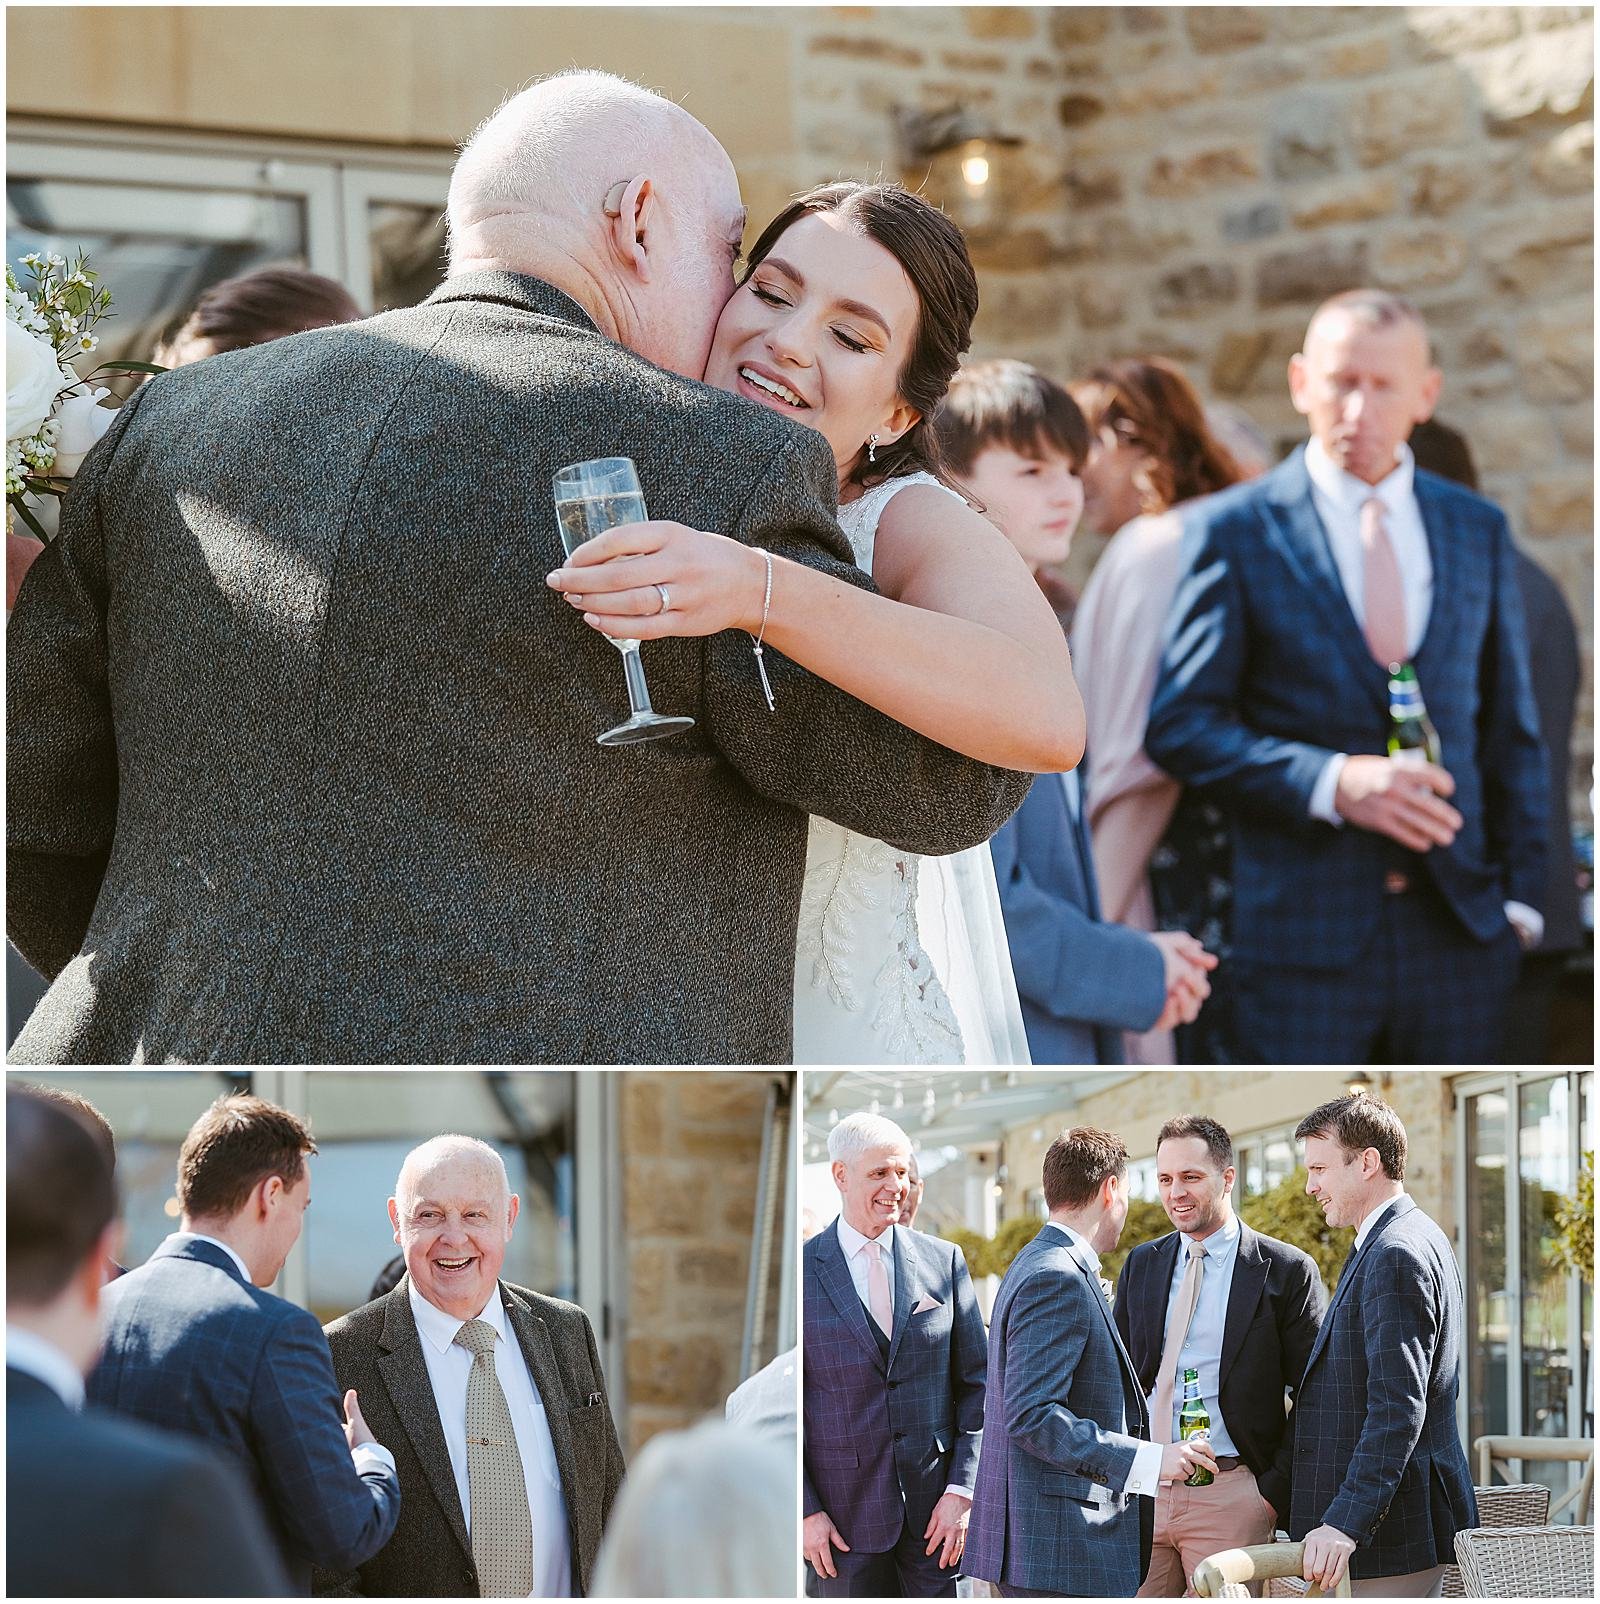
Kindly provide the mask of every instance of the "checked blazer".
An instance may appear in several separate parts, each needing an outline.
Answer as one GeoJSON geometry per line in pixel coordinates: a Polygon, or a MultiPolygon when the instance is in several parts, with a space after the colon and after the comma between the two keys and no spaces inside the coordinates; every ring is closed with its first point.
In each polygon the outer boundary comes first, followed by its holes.
{"type": "MultiPolygon", "coordinates": [[[[395,1454],[404,1504],[394,1538],[351,1576],[317,1575],[318,1595],[425,1597],[480,1596],[466,1521],[409,1298],[410,1279],[406,1275],[391,1292],[345,1315],[325,1328],[340,1388],[356,1388],[369,1426],[395,1454]]],[[[574,1596],[587,1595],[601,1537],[622,1481],[624,1464],[590,1320],[581,1307],[502,1281],[501,1299],[545,1411],[567,1513],[574,1596]]]]}
{"type": "Polygon", "coordinates": [[[299,1593],[309,1593],[313,1565],[353,1568],[383,1547],[397,1526],[402,1491],[393,1474],[383,1467],[357,1474],[342,1427],[343,1411],[326,1340],[314,1316],[299,1306],[245,1282],[227,1252],[181,1232],[163,1243],[146,1264],[109,1283],[101,1294],[107,1333],[102,1358],[86,1382],[90,1403],[205,1440],[232,1457],[246,1474],[277,1539],[290,1580],[299,1593]]]}
{"type": "Polygon", "coordinates": [[[481,270],[453,276],[423,304],[221,355],[157,376],[124,405],[64,501],[61,532],[29,571],[7,632],[7,929],[23,956],[53,982],[11,1050],[14,1062],[768,1063],[792,1058],[793,971],[810,814],[915,853],[945,854],[985,842],[1023,798],[1032,777],[976,763],[906,728],[769,649],[770,712],[745,633],[652,641],[643,654],[656,707],[697,721],[675,737],[617,750],[595,744],[627,707],[619,653],[544,582],[563,559],[551,479],[564,464],[622,454],[636,461],[650,514],[716,532],[869,589],[835,520],[837,469],[824,436],[754,404],[666,371],[603,337],[578,305],[546,282],[481,270]]]}
{"type": "MultiPolygon", "coordinates": [[[[1329,542],[1315,508],[1302,448],[1264,477],[1192,503],[1184,512],[1183,577],[1171,611],[1144,744],[1153,760],[1186,785],[1202,788],[1228,807],[1234,822],[1234,950],[1238,960],[1333,970],[1349,968],[1372,937],[1381,916],[1383,877],[1401,848],[1378,833],[1312,818],[1309,801],[1326,761],[1336,753],[1383,754],[1389,727],[1386,671],[1373,660],[1344,593],[1329,542]]],[[[1433,566],[1433,600],[1414,667],[1456,789],[1450,800],[1465,821],[1453,844],[1422,855],[1421,866],[1465,930],[1485,945],[1507,932],[1506,900],[1542,907],[1548,782],[1530,674],[1515,551],[1503,515],[1491,502],[1420,470],[1413,480],[1433,566]]]]}
{"type": "MultiPolygon", "coordinates": [[[[1225,1316],[1220,1361],[1219,1406],[1240,1456],[1255,1475],[1260,1492],[1285,1520],[1288,1514],[1293,1435],[1284,1407],[1285,1395],[1297,1392],[1328,1301],[1315,1262],[1299,1248],[1258,1233],[1242,1222],[1225,1316]]],[[[1166,1337],[1166,1314],[1182,1237],[1175,1231],[1132,1248],[1119,1275],[1114,1315],[1146,1395],[1154,1388],[1166,1337]]]]}
{"type": "Polygon", "coordinates": [[[805,1244],[803,1296],[803,1513],[826,1512],[852,1550],[881,1553],[893,1548],[904,1527],[921,1535],[941,1494],[950,1486],[971,1487],[978,1466],[983,1428],[986,1343],[982,1318],[962,1250],[952,1243],[902,1227],[894,1227],[894,1329],[884,1352],[852,1281],[834,1223],[805,1244]]]}
{"type": "Polygon", "coordinates": [[[1454,1534],[1479,1523],[1471,1478],[1457,1423],[1458,1381],[1464,1330],[1463,1291],[1455,1258],[1444,1232],[1406,1195],[1385,1213],[1343,1271],[1301,1380],[1291,1421],[1294,1444],[1289,1533],[1295,1541],[1325,1523],[1357,1540],[1350,1573],[1357,1579],[1402,1575],[1454,1562],[1454,1534]]]}
{"type": "Polygon", "coordinates": [[[1150,1436],[1143,1391],[1097,1280],[1085,1267],[1065,1233],[1048,1223],[1007,1269],[991,1318],[986,1418],[987,1450],[981,1462],[963,1570],[994,1583],[1069,1596],[1133,1597],[1150,1562],[1154,1499],[1136,1496],[1125,1503],[1109,1490],[1123,1486],[1133,1467],[1138,1442],[1150,1436]]]}

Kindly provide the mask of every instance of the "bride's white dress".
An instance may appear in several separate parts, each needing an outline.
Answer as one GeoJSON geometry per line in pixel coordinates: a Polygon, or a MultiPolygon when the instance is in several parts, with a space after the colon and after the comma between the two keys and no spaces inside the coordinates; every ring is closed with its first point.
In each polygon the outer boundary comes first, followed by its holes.
{"type": "MultiPolygon", "coordinates": [[[[798,936],[794,997],[795,1062],[805,1064],[839,1063],[1024,1064],[1030,1061],[988,845],[944,857],[919,857],[812,816],[798,936]]],[[[839,508],[839,523],[851,543],[858,566],[871,573],[877,523],[892,496],[913,484],[941,485],[929,475],[920,473],[890,480],[839,508]]]]}

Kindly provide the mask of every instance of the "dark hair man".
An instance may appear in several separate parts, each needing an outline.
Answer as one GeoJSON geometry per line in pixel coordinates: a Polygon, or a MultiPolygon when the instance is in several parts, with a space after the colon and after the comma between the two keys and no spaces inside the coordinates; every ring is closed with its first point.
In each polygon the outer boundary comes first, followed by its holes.
{"type": "Polygon", "coordinates": [[[345,1395],[343,1416],[328,1344],[313,1314],[265,1290],[274,1282],[299,1235],[311,1192],[306,1156],[317,1151],[309,1131],[294,1115],[253,1095],[219,1097],[188,1132],[177,1161],[181,1227],[158,1247],[148,1262],[108,1287],[105,1356],[89,1381],[93,1403],[216,1443],[247,1472],[267,1512],[295,1590],[308,1594],[313,1564],[349,1570],[383,1546],[393,1532],[400,1510],[393,1456],[367,1430],[354,1391],[345,1395]]]}
{"type": "Polygon", "coordinates": [[[1206,1116],[1186,1115],[1168,1120],[1158,1134],[1156,1187],[1174,1232],[1133,1248],[1121,1271],[1114,1314],[1150,1403],[1153,1438],[1161,1442],[1177,1438],[1185,1369],[1196,1369],[1219,1469],[1215,1481],[1205,1487],[1163,1486],[1157,1495],[1152,1560],[1139,1596],[1174,1597],[1184,1594],[1200,1561],[1223,1549],[1269,1542],[1277,1525],[1288,1518],[1292,1432],[1286,1427],[1285,1398],[1295,1393],[1327,1303],[1315,1264],[1304,1251],[1251,1230],[1235,1213],[1231,1198],[1237,1177],[1231,1136],[1221,1124],[1206,1116]]]}
{"type": "Polygon", "coordinates": [[[1444,1567],[1453,1561],[1454,1533],[1479,1524],[1474,1493],[1457,1421],[1458,1379],[1464,1328],[1463,1293],[1456,1260],[1447,1237],[1404,1191],[1407,1133],[1392,1108],[1367,1094],[1352,1094],[1321,1105],[1301,1121],[1294,1135],[1305,1142],[1308,1194],[1321,1203],[1330,1226],[1356,1229],[1356,1237],[1306,1367],[1292,1419],[1294,1447],[1289,1534],[1306,1542],[1304,1575],[1331,1592],[1348,1567],[1356,1596],[1439,1596],[1444,1567]]]}
{"type": "Polygon", "coordinates": [[[85,1376],[100,1350],[100,1302],[119,1232],[108,1136],[67,1097],[13,1085],[6,1096],[7,1156],[7,1538],[7,1596],[278,1596],[288,1587],[255,1503],[230,1464],[182,1438],[83,1410],[85,1376]]]}

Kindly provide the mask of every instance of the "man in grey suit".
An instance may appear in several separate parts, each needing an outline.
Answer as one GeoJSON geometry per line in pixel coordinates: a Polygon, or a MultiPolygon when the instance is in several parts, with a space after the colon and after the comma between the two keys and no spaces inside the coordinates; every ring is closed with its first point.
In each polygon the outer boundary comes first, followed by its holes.
{"type": "Polygon", "coordinates": [[[1044,1157],[1043,1188],[1050,1219],[1007,1269],[991,1318],[985,1424],[988,1441],[979,1468],[966,1565],[969,1574],[997,1584],[1002,1597],[1059,1596],[1133,1597],[1149,1564],[1157,1484],[1183,1479],[1201,1465],[1215,1473],[1215,1459],[1205,1442],[1152,1443],[1143,1388],[1115,1325],[1099,1275],[1100,1254],[1114,1250],[1128,1213],[1127,1148],[1108,1132],[1082,1127],[1061,1132],[1044,1157]]]}
{"type": "Polygon", "coordinates": [[[359,1391],[376,1429],[394,1448],[403,1500],[400,1522],[390,1543],[349,1577],[321,1576],[322,1587],[367,1596],[584,1596],[624,1468],[592,1329],[582,1308],[499,1280],[519,1206],[498,1153],[488,1144],[463,1136],[440,1136],[415,1149],[405,1160],[388,1211],[408,1272],[395,1290],[332,1323],[326,1330],[341,1386],[359,1391]]]}
{"type": "Polygon", "coordinates": [[[572,73],[517,95],[471,139],[451,179],[449,280],[423,305],[222,355],[158,377],[134,395],[78,476],[57,541],[33,564],[8,633],[8,932],[53,985],[12,1049],[17,1061],[776,1062],[791,1056],[792,969],[809,813],[917,852],[945,853],[984,841],[1022,800],[1029,779],[956,756],[768,651],[772,712],[744,634],[653,642],[645,655],[655,702],[697,720],[689,733],[618,751],[594,743],[618,715],[624,681],[614,648],[543,582],[562,557],[550,481],[561,465],[625,453],[636,462],[652,516],[696,524],[866,586],[834,521],[836,464],[822,435],[698,382],[745,227],[734,170],[705,128],[667,101],[602,73],[572,73]]]}

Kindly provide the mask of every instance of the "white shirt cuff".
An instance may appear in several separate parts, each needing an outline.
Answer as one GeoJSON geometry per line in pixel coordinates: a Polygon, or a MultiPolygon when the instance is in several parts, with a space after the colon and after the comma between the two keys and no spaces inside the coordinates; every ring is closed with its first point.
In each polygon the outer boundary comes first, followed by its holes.
{"type": "Polygon", "coordinates": [[[1125,1497],[1139,1495],[1155,1497],[1157,1493],[1164,1445],[1153,1442],[1141,1442],[1136,1452],[1132,1469],[1122,1490],[1125,1497]]]}
{"type": "Polygon", "coordinates": [[[952,1483],[945,1490],[945,1494],[956,1494],[970,1501],[975,1499],[975,1491],[974,1487],[956,1485],[952,1483]]]}
{"type": "Polygon", "coordinates": [[[397,1468],[393,1453],[385,1446],[379,1443],[361,1444],[350,1451],[356,1471],[360,1474],[374,1468],[382,1468],[397,1478],[397,1468]]]}
{"type": "Polygon", "coordinates": [[[1325,821],[1336,827],[1342,827],[1344,821],[1335,808],[1335,799],[1337,788],[1348,755],[1340,753],[1329,758],[1319,776],[1311,796],[1309,810],[1311,817],[1325,821]]]}
{"type": "Polygon", "coordinates": [[[1527,948],[1536,947],[1542,939],[1544,931],[1544,918],[1538,911],[1517,901],[1508,901],[1503,905],[1507,919],[1527,937],[1527,948]]]}

